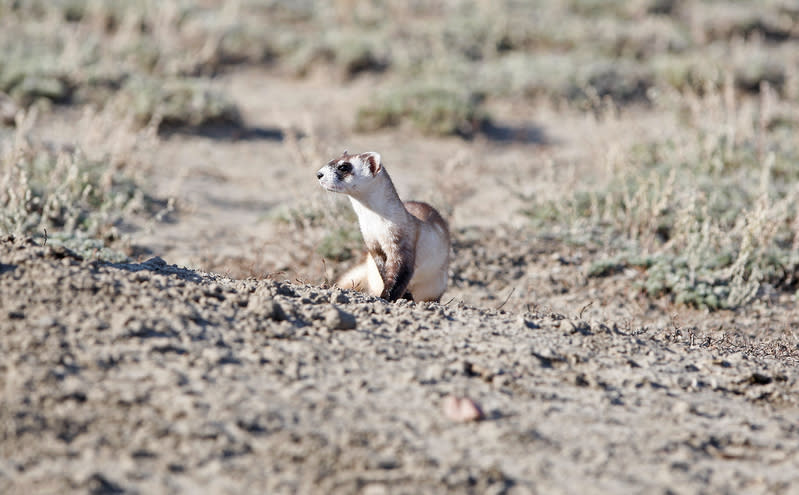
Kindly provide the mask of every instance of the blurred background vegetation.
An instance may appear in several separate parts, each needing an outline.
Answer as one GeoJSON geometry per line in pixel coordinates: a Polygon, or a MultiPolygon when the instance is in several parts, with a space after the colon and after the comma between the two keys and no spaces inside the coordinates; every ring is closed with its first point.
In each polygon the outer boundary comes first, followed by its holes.
{"type": "MultiPolygon", "coordinates": [[[[697,1],[681,0],[446,1],[178,0],[0,0],[0,115],[3,143],[0,230],[41,236],[44,229],[87,242],[114,242],[127,215],[144,212],[155,216],[169,207],[148,196],[139,151],[166,130],[214,125],[243,126],[241,110],[215,79],[241,66],[260,66],[287,78],[327,77],[335,85],[366,76],[375,78],[374,92],[357,105],[352,132],[365,133],[397,127],[428,136],[457,136],[469,140],[491,129],[495,102],[541,102],[603,118],[631,109],[678,114],[683,128],[624,149],[605,162],[602,177],[557,188],[556,196],[509,190],[525,199],[531,227],[571,241],[612,246],[612,254],[594,261],[588,275],[600,278],[632,266],[644,272],[640,289],[653,297],[668,296],[678,302],[711,308],[733,308],[753,300],[764,285],[794,292],[797,288],[799,149],[799,2],[784,0],[697,1]],[[100,136],[74,149],[51,149],[29,137],[38,117],[69,108],[92,108],[86,126],[125,130],[100,136]]],[[[357,233],[338,231],[320,248],[329,260],[348,259],[357,245],[357,233]]],[[[326,228],[292,215],[290,225],[326,228]]]]}
{"type": "Polygon", "coordinates": [[[395,125],[406,119],[427,133],[473,133],[483,117],[479,103],[487,98],[551,98],[594,106],[607,96],[619,105],[649,102],[651,90],[665,87],[702,92],[722,84],[729,75],[738,90],[756,94],[764,83],[780,94],[796,99],[799,88],[797,79],[799,3],[782,0],[744,1],[616,0],[512,1],[457,0],[422,2],[381,1],[193,0],[130,0],[123,2],[95,0],[1,0],[0,13],[3,28],[0,34],[0,90],[20,105],[43,104],[118,103],[144,122],[158,114],[164,125],[199,125],[214,121],[237,122],[237,109],[223,93],[214,92],[203,82],[239,64],[261,64],[298,78],[330,68],[342,81],[368,72],[383,73],[389,81],[382,96],[359,112],[358,127],[365,129],[395,125]]]}

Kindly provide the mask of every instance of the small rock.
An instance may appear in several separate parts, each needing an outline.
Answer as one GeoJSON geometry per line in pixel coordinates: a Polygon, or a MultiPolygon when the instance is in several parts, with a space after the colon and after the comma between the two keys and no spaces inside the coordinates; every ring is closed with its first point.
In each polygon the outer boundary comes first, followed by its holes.
{"type": "Polygon", "coordinates": [[[376,461],[377,468],[385,470],[391,470],[396,469],[401,466],[397,459],[392,456],[382,456],[384,457],[379,457],[376,461]]]}
{"type": "Polygon", "coordinates": [[[591,386],[594,381],[593,379],[584,373],[578,373],[575,377],[575,385],[583,387],[587,387],[591,386]]]}
{"type": "Polygon", "coordinates": [[[325,313],[325,325],[332,330],[348,330],[356,328],[356,319],[353,314],[343,311],[334,306],[325,313]]]}
{"type": "Polygon", "coordinates": [[[497,374],[492,377],[491,382],[493,386],[500,387],[508,386],[513,380],[511,376],[507,374],[497,374]]]}
{"type": "Polygon", "coordinates": [[[167,263],[161,258],[157,256],[156,256],[147,260],[142,264],[147,265],[154,267],[162,267],[167,265],[167,263]]]}
{"type": "Polygon", "coordinates": [[[541,325],[539,325],[531,319],[521,314],[518,319],[520,326],[524,329],[539,329],[541,325]]]}
{"type": "Polygon", "coordinates": [[[445,373],[445,369],[443,365],[439,363],[435,363],[428,366],[418,374],[418,379],[421,383],[426,384],[433,384],[442,379],[445,373]]]}
{"type": "Polygon", "coordinates": [[[671,410],[674,415],[681,416],[687,414],[691,411],[691,405],[687,402],[682,400],[678,400],[672,404],[671,410]]]}
{"type": "Polygon", "coordinates": [[[481,365],[473,363],[469,361],[462,361],[462,369],[463,373],[467,376],[474,377],[480,377],[484,380],[490,382],[493,377],[496,374],[491,370],[481,365]]]}
{"type": "Polygon", "coordinates": [[[87,484],[88,491],[92,494],[109,494],[124,493],[126,490],[114,481],[106,477],[104,474],[97,472],[90,477],[87,484]]]}
{"type": "Polygon", "coordinates": [[[366,485],[363,490],[364,495],[383,495],[389,492],[388,491],[385,485],[376,483],[371,483],[373,484],[366,485]]]}
{"type": "Polygon", "coordinates": [[[276,321],[284,321],[288,319],[286,312],[280,304],[266,294],[254,294],[249,299],[247,306],[249,310],[257,314],[261,314],[270,318],[276,321]]]}
{"type": "Polygon", "coordinates": [[[267,303],[264,309],[267,314],[275,321],[284,321],[288,319],[288,315],[286,311],[281,304],[271,299],[271,303],[267,303]]]}
{"type": "Polygon", "coordinates": [[[445,398],[442,405],[444,415],[450,420],[460,422],[468,422],[480,420],[484,418],[484,414],[480,406],[474,401],[465,397],[458,397],[450,395],[445,398]]]}
{"type": "Polygon", "coordinates": [[[330,302],[333,303],[344,304],[349,302],[349,297],[342,292],[341,291],[337,291],[333,293],[332,293],[330,297],[330,302]]]}
{"type": "Polygon", "coordinates": [[[765,385],[769,384],[774,380],[770,376],[760,373],[754,372],[748,380],[748,383],[754,385],[765,385]]]}
{"type": "Polygon", "coordinates": [[[35,325],[39,327],[44,328],[55,326],[57,324],[57,320],[50,316],[43,316],[36,320],[35,325]]]}

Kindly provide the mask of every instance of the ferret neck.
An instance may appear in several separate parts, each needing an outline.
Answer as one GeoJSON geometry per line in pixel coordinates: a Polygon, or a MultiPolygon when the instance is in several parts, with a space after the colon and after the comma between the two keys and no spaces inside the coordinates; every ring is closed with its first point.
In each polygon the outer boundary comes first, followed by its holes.
{"type": "Polygon", "coordinates": [[[356,212],[360,216],[363,210],[368,210],[380,216],[389,220],[398,222],[404,220],[408,214],[404,207],[386,170],[384,168],[380,174],[383,177],[377,177],[368,188],[361,190],[357,196],[350,196],[351,201],[356,212]]]}

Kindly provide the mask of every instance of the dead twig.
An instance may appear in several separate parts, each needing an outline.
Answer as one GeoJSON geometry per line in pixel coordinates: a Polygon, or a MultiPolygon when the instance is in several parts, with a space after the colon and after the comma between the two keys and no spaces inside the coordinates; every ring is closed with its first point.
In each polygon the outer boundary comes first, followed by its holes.
{"type": "Polygon", "coordinates": [[[578,319],[583,319],[583,315],[584,311],[593,305],[594,301],[591,301],[585,305],[581,308],[579,312],[578,319]]]}
{"type": "Polygon", "coordinates": [[[327,287],[331,286],[330,281],[327,276],[327,272],[325,259],[323,256],[321,259],[323,267],[323,282],[326,287],[327,287]]]}
{"type": "Polygon", "coordinates": [[[513,287],[510,292],[506,298],[503,302],[503,303],[499,305],[496,309],[498,310],[500,309],[508,302],[510,298],[513,294],[515,290],[515,287],[513,287]]]}

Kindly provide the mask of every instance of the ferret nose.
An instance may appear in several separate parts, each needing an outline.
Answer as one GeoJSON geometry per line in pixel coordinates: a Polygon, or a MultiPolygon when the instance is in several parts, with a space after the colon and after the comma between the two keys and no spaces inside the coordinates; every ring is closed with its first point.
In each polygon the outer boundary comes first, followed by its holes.
{"type": "Polygon", "coordinates": [[[324,175],[324,173],[320,171],[318,171],[316,175],[317,177],[317,179],[321,179],[324,175]]]}

